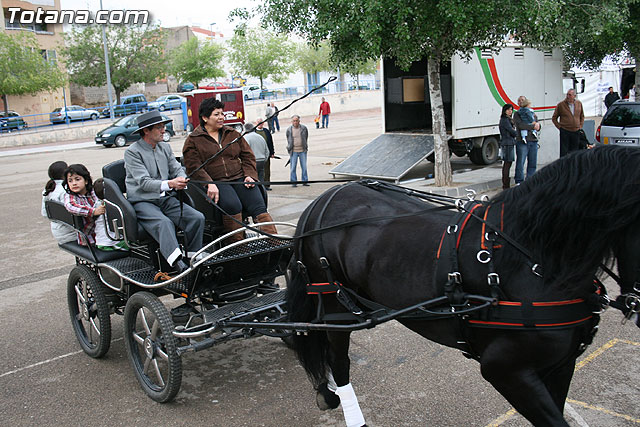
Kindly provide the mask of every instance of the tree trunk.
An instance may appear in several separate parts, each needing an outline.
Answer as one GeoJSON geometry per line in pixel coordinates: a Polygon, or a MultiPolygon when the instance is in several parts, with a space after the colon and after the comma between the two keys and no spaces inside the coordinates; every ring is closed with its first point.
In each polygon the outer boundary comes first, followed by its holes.
{"type": "Polygon", "coordinates": [[[2,94],[2,99],[5,113],[8,112],[8,102],[6,94],[2,94]]]}
{"type": "Polygon", "coordinates": [[[114,87],[116,98],[116,105],[120,105],[121,93],[122,91],[117,88],[114,87]]]}
{"type": "Polygon", "coordinates": [[[427,69],[432,121],[432,126],[434,141],[434,173],[436,186],[450,186],[452,182],[452,173],[448,145],[448,140],[445,121],[444,108],[442,100],[440,76],[440,60],[429,58],[427,62],[427,69]]]}

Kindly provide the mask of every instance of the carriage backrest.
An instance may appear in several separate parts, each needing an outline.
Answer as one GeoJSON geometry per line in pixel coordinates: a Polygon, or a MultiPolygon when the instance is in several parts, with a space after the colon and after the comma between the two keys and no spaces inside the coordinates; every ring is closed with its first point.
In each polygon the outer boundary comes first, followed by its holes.
{"type": "Polygon", "coordinates": [[[64,223],[69,225],[75,228],[75,229],[82,230],[83,226],[83,222],[81,217],[75,216],[68,211],[63,204],[57,201],[47,200],[45,203],[45,209],[47,213],[47,217],[52,220],[64,223]]]}
{"type": "Polygon", "coordinates": [[[115,220],[119,229],[123,227],[128,241],[137,241],[139,237],[136,212],[131,203],[127,200],[116,181],[105,176],[104,179],[104,195],[106,200],[118,206],[118,208],[106,203],[106,212],[108,220],[108,226],[111,231],[115,231],[113,228],[113,221],[115,220]]]}
{"type": "Polygon", "coordinates": [[[125,182],[126,176],[126,172],[124,163],[123,159],[109,163],[102,168],[102,174],[104,178],[108,178],[115,182],[119,188],[121,193],[126,193],[126,186],[125,182]]]}

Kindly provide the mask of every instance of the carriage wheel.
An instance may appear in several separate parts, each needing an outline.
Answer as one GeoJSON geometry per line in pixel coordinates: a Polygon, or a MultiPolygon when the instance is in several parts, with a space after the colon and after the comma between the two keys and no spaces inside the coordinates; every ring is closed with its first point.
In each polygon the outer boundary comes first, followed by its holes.
{"type": "Polygon", "coordinates": [[[108,305],[104,287],[94,272],[86,266],[78,265],[71,272],[68,279],[67,288],[68,305],[73,329],[80,344],[85,353],[94,358],[99,358],[105,355],[109,349],[111,340],[110,311],[108,305]]]}
{"type": "Polygon", "coordinates": [[[175,397],[181,387],[182,371],[181,359],[177,351],[177,341],[172,333],[174,326],[167,309],[154,294],[142,291],[136,293],[130,297],[126,305],[124,315],[124,326],[125,342],[128,355],[136,376],[144,391],[154,400],[161,403],[169,402],[175,397]]]}

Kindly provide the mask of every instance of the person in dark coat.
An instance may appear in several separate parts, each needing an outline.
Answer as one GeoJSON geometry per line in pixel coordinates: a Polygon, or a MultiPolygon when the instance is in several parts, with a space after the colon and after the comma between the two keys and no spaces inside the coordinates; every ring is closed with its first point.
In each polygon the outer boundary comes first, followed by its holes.
{"type": "Polygon", "coordinates": [[[605,97],[604,102],[607,109],[609,109],[614,102],[620,99],[619,95],[616,91],[615,93],[613,87],[609,87],[608,89],[608,93],[605,97]]]}
{"type": "Polygon", "coordinates": [[[502,152],[502,158],[503,162],[502,171],[502,188],[507,190],[510,186],[510,169],[512,164],[515,160],[515,149],[517,133],[513,119],[513,104],[505,104],[502,109],[499,125],[500,137],[501,135],[500,144],[502,152]]]}

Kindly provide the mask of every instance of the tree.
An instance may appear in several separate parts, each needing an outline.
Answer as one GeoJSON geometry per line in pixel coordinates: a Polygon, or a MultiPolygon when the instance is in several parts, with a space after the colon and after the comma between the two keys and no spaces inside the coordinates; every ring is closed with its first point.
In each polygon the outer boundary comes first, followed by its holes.
{"type": "Polygon", "coordinates": [[[337,68],[330,62],[331,49],[329,44],[327,41],[323,41],[316,46],[306,43],[301,43],[297,45],[296,52],[296,64],[301,71],[312,74],[325,71],[332,71],[337,68]]]}
{"type": "Polygon", "coordinates": [[[262,88],[264,79],[269,78],[275,82],[283,82],[294,69],[292,58],[295,46],[283,35],[274,35],[261,28],[250,28],[237,31],[229,43],[230,47],[229,59],[235,68],[235,72],[258,78],[262,88]]]}
{"type": "MultiPolygon", "coordinates": [[[[151,82],[166,75],[166,67],[164,53],[164,34],[160,28],[152,26],[115,25],[106,27],[106,36],[109,53],[109,61],[112,84],[115,90],[118,105],[121,93],[134,83],[151,82]]],[[[74,28],[71,33],[65,34],[65,46],[61,48],[70,74],[70,80],[83,86],[101,86],[106,84],[106,76],[101,27],[97,25],[91,25],[80,28],[74,28]]]]}
{"type": "Polygon", "coordinates": [[[356,89],[359,89],[359,75],[361,74],[366,75],[375,74],[377,70],[379,59],[370,59],[372,60],[360,61],[354,63],[348,64],[340,68],[342,71],[348,73],[356,78],[356,89]]]}
{"type": "Polygon", "coordinates": [[[0,95],[3,101],[4,111],[8,110],[7,95],[18,95],[33,94],[45,90],[52,90],[63,86],[66,82],[65,76],[56,63],[47,61],[40,52],[40,48],[33,34],[21,32],[12,36],[0,31],[0,95]]]}
{"type": "Polygon", "coordinates": [[[199,39],[194,37],[185,42],[170,52],[170,65],[169,72],[173,75],[180,81],[185,81],[193,83],[197,86],[204,78],[216,78],[225,76],[225,72],[220,65],[224,55],[224,49],[218,43],[200,42],[199,39]]]}
{"type": "Polygon", "coordinates": [[[265,0],[264,9],[266,23],[277,30],[294,32],[311,41],[330,40],[334,57],[339,63],[354,64],[382,57],[394,58],[399,65],[406,68],[413,62],[426,57],[431,109],[431,115],[435,146],[435,183],[440,186],[449,185],[452,180],[451,167],[449,159],[439,72],[441,62],[450,60],[454,54],[468,55],[475,46],[491,47],[501,45],[512,21],[509,15],[519,9],[504,1],[440,0],[417,1],[413,0],[318,0],[311,2],[304,0],[265,0]]]}

